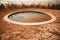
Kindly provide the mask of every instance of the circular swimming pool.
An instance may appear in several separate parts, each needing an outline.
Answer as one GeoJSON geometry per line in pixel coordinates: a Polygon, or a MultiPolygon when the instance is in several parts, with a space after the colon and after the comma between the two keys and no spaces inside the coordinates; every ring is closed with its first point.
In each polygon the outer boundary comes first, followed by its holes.
{"type": "Polygon", "coordinates": [[[23,11],[21,12],[17,12],[11,13],[5,16],[4,19],[8,21],[9,22],[16,24],[29,25],[38,25],[48,23],[53,22],[56,18],[56,17],[49,13],[46,13],[34,11],[23,11]]]}

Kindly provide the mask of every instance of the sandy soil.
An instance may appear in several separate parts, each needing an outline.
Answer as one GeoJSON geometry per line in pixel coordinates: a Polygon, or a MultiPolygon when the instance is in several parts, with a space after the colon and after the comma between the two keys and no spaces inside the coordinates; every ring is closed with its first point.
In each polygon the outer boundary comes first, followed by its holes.
{"type": "Polygon", "coordinates": [[[10,10],[8,9],[0,10],[0,40],[60,40],[60,10],[49,9],[45,9],[35,8],[26,8],[24,9],[16,9],[10,10]],[[18,25],[7,22],[3,19],[3,17],[11,12],[22,11],[24,10],[25,10],[29,11],[27,10],[35,11],[48,12],[56,16],[57,20],[56,18],[56,21],[52,22],[53,23],[46,24],[35,26],[28,26],[18,25]]]}

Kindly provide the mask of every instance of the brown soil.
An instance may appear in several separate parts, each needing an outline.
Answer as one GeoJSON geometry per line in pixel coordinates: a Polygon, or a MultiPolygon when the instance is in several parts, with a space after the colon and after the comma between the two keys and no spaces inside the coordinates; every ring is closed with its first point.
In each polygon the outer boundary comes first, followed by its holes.
{"type": "Polygon", "coordinates": [[[60,10],[58,10],[46,9],[32,8],[25,8],[23,9],[16,9],[10,10],[8,9],[0,10],[0,40],[60,40],[60,10]],[[25,12],[26,10],[29,11],[27,10],[35,11],[48,12],[56,16],[57,17],[56,21],[52,22],[53,23],[46,24],[35,26],[28,26],[18,25],[7,22],[3,19],[3,17],[11,12],[22,11],[24,10],[25,12]]]}

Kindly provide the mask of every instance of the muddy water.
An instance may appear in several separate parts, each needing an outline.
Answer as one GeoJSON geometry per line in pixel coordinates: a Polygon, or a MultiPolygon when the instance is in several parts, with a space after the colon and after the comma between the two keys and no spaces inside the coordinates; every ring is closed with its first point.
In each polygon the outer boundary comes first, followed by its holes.
{"type": "Polygon", "coordinates": [[[52,18],[48,15],[44,13],[31,11],[26,11],[28,12],[19,12],[11,14],[9,17],[10,20],[18,22],[38,22],[47,21],[51,19],[52,18]]]}

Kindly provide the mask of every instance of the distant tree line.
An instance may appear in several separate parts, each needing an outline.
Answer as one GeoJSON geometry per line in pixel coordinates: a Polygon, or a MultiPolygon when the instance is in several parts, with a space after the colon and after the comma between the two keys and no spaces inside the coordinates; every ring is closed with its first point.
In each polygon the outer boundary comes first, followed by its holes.
{"type": "Polygon", "coordinates": [[[5,4],[2,4],[0,6],[0,10],[5,9],[10,9],[10,10],[14,9],[18,9],[30,7],[35,7],[39,8],[37,7],[42,8],[47,8],[56,9],[60,9],[60,5],[52,5],[51,7],[49,3],[48,7],[44,6],[40,6],[40,5],[35,6],[34,4],[29,6],[27,5],[23,5],[25,4],[20,5],[12,3],[8,4],[10,3],[3,5],[5,4]]]}

